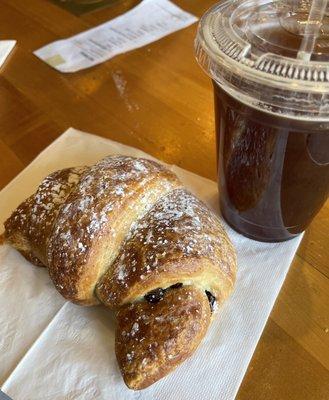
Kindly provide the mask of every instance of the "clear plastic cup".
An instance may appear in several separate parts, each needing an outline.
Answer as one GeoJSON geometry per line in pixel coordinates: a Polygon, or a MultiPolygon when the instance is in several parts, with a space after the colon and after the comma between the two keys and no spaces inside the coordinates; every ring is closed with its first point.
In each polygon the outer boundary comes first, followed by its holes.
{"type": "Polygon", "coordinates": [[[195,44],[197,60],[213,81],[214,88],[220,198],[221,211],[225,219],[234,229],[248,237],[262,241],[282,241],[292,238],[305,230],[328,198],[329,188],[329,18],[326,14],[322,21],[310,21],[321,24],[313,43],[312,52],[308,57],[300,51],[306,30],[311,2],[303,1],[230,0],[216,5],[203,16],[200,22],[195,44]]]}

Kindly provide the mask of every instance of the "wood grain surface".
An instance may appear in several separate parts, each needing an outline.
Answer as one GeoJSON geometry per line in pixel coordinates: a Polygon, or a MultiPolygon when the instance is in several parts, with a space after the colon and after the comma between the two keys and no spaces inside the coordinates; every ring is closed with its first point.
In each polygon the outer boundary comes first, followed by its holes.
{"type": "MultiPolygon", "coordinates": [[[[73,74],[61,74],[32,55],[32,51],[52,41],[72,35],[108,20],[128,9],[139,1],[125,1],[118,5],[78,17],[46,0],[0,0],[0,39],[15,39],[19,42],[0,73],[0,187],[4,187],[12,179],[43,149],[70,126],[97,134],[141,149],[159,158],[215,180],[216,176],[216,162],[212,90],[210,81],[194,60],[193,46],[196,24],[142,48],[117,57],[96,67],[73,74]]],[[[238,394],[238,400],[260,399],[319,400],[329,399],[329,203],[327,202],[306,233],[260,341],[238,394]]],[[[199,16],[214,2],[207,0],[175,0],[178,5],[199,16]]]]}

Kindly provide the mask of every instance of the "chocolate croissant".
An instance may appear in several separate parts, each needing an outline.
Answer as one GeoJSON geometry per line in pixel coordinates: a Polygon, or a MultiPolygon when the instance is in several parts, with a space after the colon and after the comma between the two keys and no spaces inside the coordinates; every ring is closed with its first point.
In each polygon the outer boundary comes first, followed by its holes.
{"type": "Polygon", "coordinates": [[[174,174],[158,163],[145,159],[119,156],[105,158],[91,167],[70,168],[55,172],[44,179],[35,193],[18,207],[5,223],[5,240],[36,265],[47,267],[51,278],[56,288],[67,299],[80,305],[93,305],[102,303],[116,313],[117,321],[115,351],[124,380],[128,387],[136,390],[145,388],[165,376],[193,353],[206,333],[216,307],[226,299],[233,288],[236,272],[236,256],[232,245],[216,216],[200,201],[185,189],[174,174]]]}

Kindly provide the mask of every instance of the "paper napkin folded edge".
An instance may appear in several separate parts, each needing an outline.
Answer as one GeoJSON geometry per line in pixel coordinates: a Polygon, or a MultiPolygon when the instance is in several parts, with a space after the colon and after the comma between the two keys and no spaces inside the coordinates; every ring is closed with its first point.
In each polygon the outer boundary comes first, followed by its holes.
{"type": "Polygon", "coordinates": [[[2,67],[9,55],[11,53],[15,46],[17,42],[16,40],[1,40],[0,43],[0,68],[2,67]]]}

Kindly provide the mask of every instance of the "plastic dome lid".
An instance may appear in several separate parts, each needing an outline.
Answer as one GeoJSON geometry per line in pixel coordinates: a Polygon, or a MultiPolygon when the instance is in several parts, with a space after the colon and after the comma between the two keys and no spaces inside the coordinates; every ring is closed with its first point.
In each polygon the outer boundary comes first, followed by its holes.
{"type": "Polygon", "coordinates": [[[216,5],[207,12],[200,21],[195,44],[197,60],[209,76],[233,96],[246,103],[257,108],[295,118],[300,118],[329,120],[329,16],[326,14],[322,21],[309,21],[311,1],[231,0],[216,5]],[[306,53],[301,50],[304,37],[309,34],[309,23],[316,24],[317,34],[312,36],[312,53],[306,53]]]}

